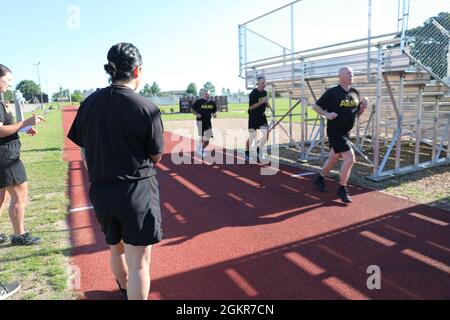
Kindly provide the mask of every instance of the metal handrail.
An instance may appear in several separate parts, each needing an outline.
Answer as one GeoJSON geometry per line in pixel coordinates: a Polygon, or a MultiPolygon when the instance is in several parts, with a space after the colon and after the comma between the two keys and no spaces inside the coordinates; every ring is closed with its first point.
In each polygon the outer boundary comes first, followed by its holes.
{"type": "MultiPolygon", "coordinates": [[[[367,41],[367,38],[363,39],[359,39],[321,47],[295,52],[294,53],[297,57],[294,59],[299,59],[303,58],[306,59],[322,55],[327,55],[336,53],[349,51],[367,48],[367,43],[349,47],[334,50],[330,51],[323,51],[307,55],[304,55],[304,53],[330,48],[337,47],[343,45],[365,41],[367,41]]],[[[242,64],[243,67],[250,66],[254,67],[263,66],[268,64],[254,65],[254,63],[273,60],[274,59],[278,59],[283,57],[286,55],[281,55],[272,57],[253,61],[242,64]]],[[[373,43],[372,47],[376,47],[380,45],[384,45],[395,44],[400,43],[401,39],[399,38],[394,38],[373,43]]],[[[398,33],[392,33],[383,35],[371,38],[375,39],[389,36],[398,35],[398,33]]],[[[284,60],[277,60],[270,62],[274,64],[284,62],[284,60]]]]}
{"type": "Polygon", "coordinates": [[[250,23],[260,19],[271,14],[281,10],[287,7],[294,5],[294,4],[299,2],[303,0],[297,0],[295,1],[294,1],[281,7],[271,11],[267,13],[250,20],[244,23],[240,24],[240,26],[244,26],[250,23]]]}
{"type": "MultiPolygon", "coordinates": [[[[320,56],[332,55],[333,54],[346,52],[350,51],[359,50],[367,48],[367,44],[360,44],[362,45],[357,45],[355,46],[332,50],[319,52],[306,55],[300,55],[295,58],[295,60],[304,59],[308,59],[320,56]]],[[[394,38],[396,39],[385,40],[374,43],[373,42],[373,47],[383,46],[392,44],[396,44],[400,43],[401,40],[398,38],[394,38]]],[[[262,64],[251,65],[252,68],[263,67],[261,66],[266,66],[269,64],[266,63],[262,64]]],[[[276,64],[284,62],[284,60],[278,60],[274,61],[271,61],[270,64],[276,64]]]]}

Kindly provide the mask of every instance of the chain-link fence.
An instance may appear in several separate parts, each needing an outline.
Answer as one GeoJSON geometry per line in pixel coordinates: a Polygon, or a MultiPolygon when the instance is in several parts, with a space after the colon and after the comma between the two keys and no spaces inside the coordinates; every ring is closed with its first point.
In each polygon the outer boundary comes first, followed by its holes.
{"type": "Polygon", "coordinates": [[[265,60],[284,57],[287,62],[292,53],[303,52],[313,49],[346,42],[389,34],[396,34],[402,31],[402,10],[403,0],[329,0],[325,1],[303,0],[294,2],[269,13],[246,22],[239,26],[241,74],[243,76],[243,66],[265,60]]]}
{"type": "Polygon", "coordinates": [[[240,43],[240,74],[244,76],[245,66],[274,59],[284,59],[287,65],[293,54],[342,43],[347,43],[358,39],[372,41],[383,36],[400,37],[401,33],[405,30],[405,49],[419,65],[426,68],[432,72],[435,78],[450,81],[449,51],[450,39],[450,0],[329,0],[325,1],[303,0],[294,2],[269,13],[246,22],[239,27],[240,43]]]}
{"type": "Polygon", "coordinates": [[[447,81],[450,85],[450,69],[449,58],[450,36],[450,0],[410,0],[408,29],[406,32],[406,45],[405,49],[416,59],[418,63],[432,72],[434,77],[447,81]]]}
{"type": "Polygon", "coordinates": [[[244,75],[243,67],[246,63],[255,62],[266,59],[270,57],[285,57],[293,51],[293,44],[291,35],[292,31],[291,24],[292,18],[291,5],[277,10],[271,13],[252,20],[240,26],[239,30],[240,40],[240,58],[241,70],[240,74],[244,75]]]}

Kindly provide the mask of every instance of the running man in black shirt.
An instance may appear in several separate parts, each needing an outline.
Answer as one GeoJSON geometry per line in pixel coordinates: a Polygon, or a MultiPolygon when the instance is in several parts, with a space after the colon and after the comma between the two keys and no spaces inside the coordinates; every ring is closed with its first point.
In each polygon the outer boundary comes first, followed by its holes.
{"type": "Polygon", "coordinates": [[[206,157],[207,155],[205,150],[209,144],[210,140],[213,136],[212,127],[211,117],[217,118],[217,106],[215,102],[210,100],[210,95],[209,90],[203,89],[201,94],[203,98],[196,100],[191,109],[191,112],[196,116],[197,120],[197,124],[198,132],[200,139],[201,143],[199,146],[198,152],[202,157],[206,157]]]}
{"type": "Polygon", "coordinates": [[[250,137],[247,141],[245,155],[246,160],[250,162],[250,149],[256,139],[257,153],[257,161],[263,160],[263,153],[262,151],[266,144],[268,139],[268,123],[267,118],[265,113],[268,106],[268,96],[266,90],[265,92],[266,81],[265,77],[257,77],[257,87],[250,93],[249,98],[249,133],[250,137]],[[262,130],[262,138],[258,142],[257,137],[257,130],[262,130]]]}
{"type": "Polygon", "coordinates": [[[355,161],[355,154],[350,144],[349,133],[352,129],[355,123],[355,119],[364,113],[369,103],[368,99],[364,97],[360,98],[359,92],[351,86],[353,82],[353,70],[348,67],[344,67],[339,70],[339,85],[328,90],[323,95],[316,103],[314,110],[321,115],[328,119],[327,128],[327,135],[329,139],[331,149],[329,157],[315,183],[321,192],[326,192],[324,179],[342,155],[344,161],[341,170],[340,186],[337,192],[338,197],[345,203],[351,203],[352,200],[348,192],[347,186],[351,171],[355,161]]]}
{"type": "Polygon", "coordinates": [[[85,150],[85,158],[91,184],[89,196],[111,251],[111,266],[121,292],[131,300],[148,300],[150,285],[150,265],[152,245],[162,241],[162,236],[159,191],[155,166],[161,159],[163,151],[163,126],[159,109],[146,99],[136,93],[141,81],[142,73],[142,58],[137,48],[128,43],[121,43],[112,47],[108,53],[108,63],[104,68],[110,76],[112,85],[97,91],[88,97],[81,105],[68,135],[70,139],[85,150]]]}

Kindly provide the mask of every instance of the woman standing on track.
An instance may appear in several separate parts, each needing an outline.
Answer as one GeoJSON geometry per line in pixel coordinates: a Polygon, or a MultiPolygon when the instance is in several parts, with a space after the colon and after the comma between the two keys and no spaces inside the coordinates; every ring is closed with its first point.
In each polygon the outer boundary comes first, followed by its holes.
{"type": "MultiPolygon", "coordinates": [[[[42,117],[34,115],[29,119],[15,123],[13,116],[8,107],[0,101],[0,209],[5,199],[7,191],[11,197],[9,212],[10,219],[12,223],[14,234],[11,238],[11,244],[16,245],[30,245],[40,243],[41,239],[37,237],[33,237],[30,232],[25,232],[24,222],[25,210],[25,205],[28,194],[28,189],[27,178],[24,165],[20,159],[20,153],[21,145],[18,133],[25,132],[33,136],[38,133],[32,126],[36,125],[40,122],[44,120],[42,117]]],[[[6,92],[12,83],[12,74],[11,70],[0,63],[0,92],[6,92]]],[[[0,234],[0,243],[7,241],[6,235],[0,234]]]]}
{"type": "Polygon", "coordinates": [[[68,135],[71,140],[83,148],[91,185],[89,196],[111,251],[111,267],[122,293],[132,300],[147,300],[150,288],[150,265],[152,245],[162,241],[161,217],[159,198],[159,188],[156,178],[155,164],[161,160],[163,149],[163,126],[159,109],[150,102],[136,93],[141,81],[142,71],[142,59],[138,49],[130,43],[119,43],[109,50],[105,70],[110,76],[111,86],[98,90],[86,99],[81,105],[68,135]]]}

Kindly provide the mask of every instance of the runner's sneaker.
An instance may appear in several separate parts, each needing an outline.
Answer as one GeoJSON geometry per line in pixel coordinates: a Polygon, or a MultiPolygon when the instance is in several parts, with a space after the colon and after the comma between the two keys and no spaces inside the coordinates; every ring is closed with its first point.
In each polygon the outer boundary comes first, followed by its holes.
{"type": "Polygon", "coordinates": [[[352,199],[349,194],[348,191],[347,187],[341,186],[340,186],[337,192],[337,196],[345,203],[351,203],[353,202],[352,199]]]}
{"type": "Polygon", "coordinates": [[[315,179],[314,183],[318,188],[320,192],[325,193],[327,192],[325,185],[325,182],[324,177],[322,177],[319,173],[319,176],[315,179]]]}
{"type": "Polygon", "coordinates": [[[0,300],[4,300],[8,298],[13,295],[20,290],[21,286],[19,283],[15,282],[16,283],[4,284],[0,282],[0,300]]]}
{"type": "Polygon", "coordinates": [[[264,164],[268,164],[269,163],[269,159],[264,152],[260,151],[259,147],[257,150],[258,163],[264,164]]]}
{"type": "Polygon", "coordinates": [[[14,245],[24,246],[36,244],[40,243],[42,241],[40,238],[31,236],[31,233],[28,232],[20,236],[12,236],[11,239],[11,244],[14,245]]]}
{"type": "Polygon", "coordinates": [[[250,157],[250,151],[248,150],[245,151],[245,156],[244,156],[246,161],[249,162],[250,162],[251,158],[250,157]]]}

